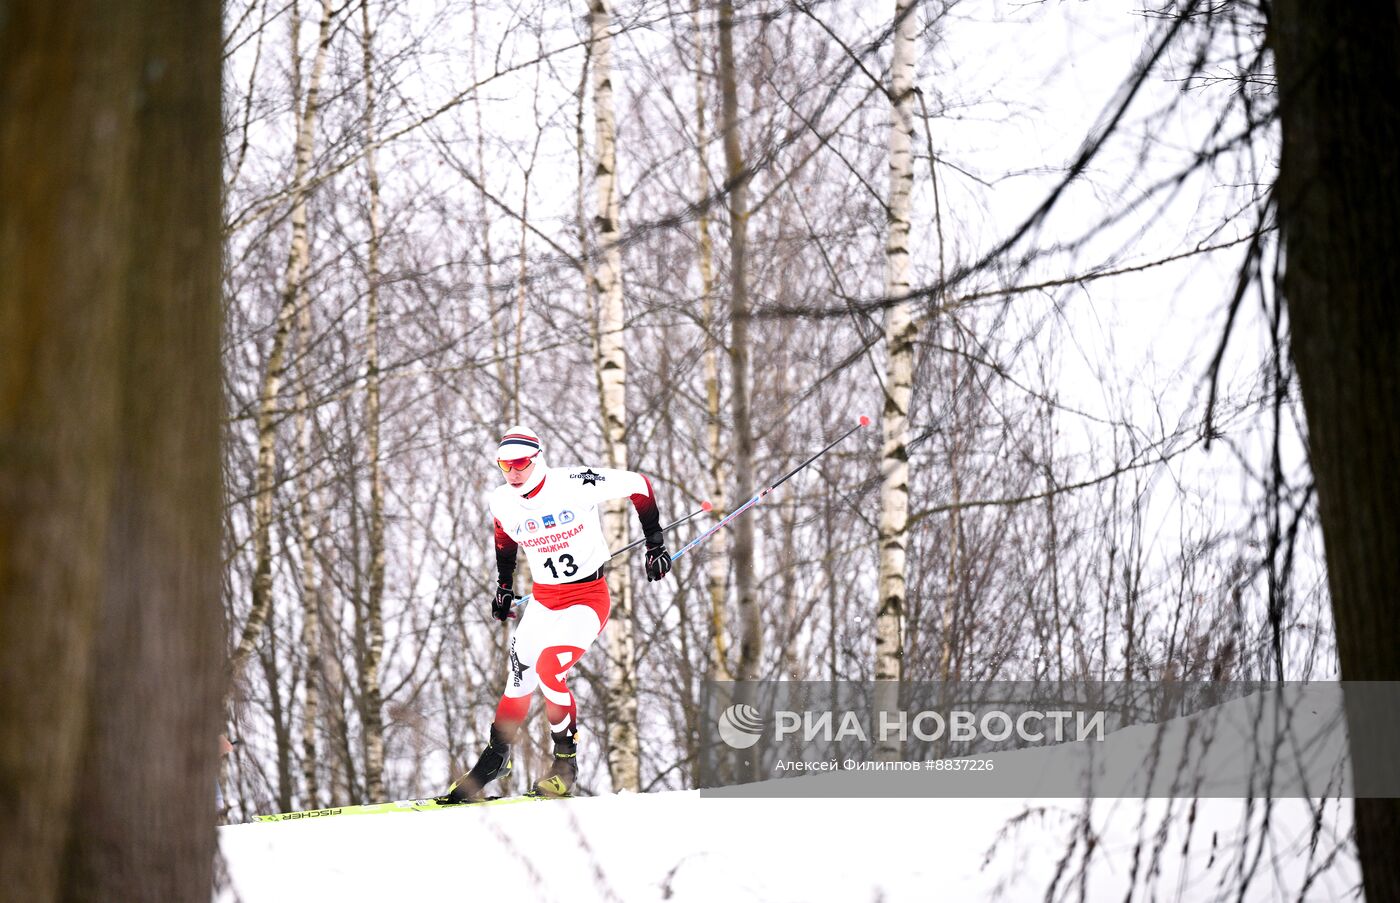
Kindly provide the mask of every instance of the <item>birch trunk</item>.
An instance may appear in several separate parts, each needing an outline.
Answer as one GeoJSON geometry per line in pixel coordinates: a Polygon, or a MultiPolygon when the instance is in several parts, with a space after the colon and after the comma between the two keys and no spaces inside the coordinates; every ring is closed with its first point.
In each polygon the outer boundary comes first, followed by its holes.
{"type": "Polygon", "coordinates": [[[299,321],[296,344],[298,361],[304,362],[300,368],[295,430],[297,438],[295,459],[299,547],[302,583],[302,627],[300,641],[303,651],[306,671],[303,686],[302,774],[305,808],[317,808],[320,795],[317,777],[317,758],[316,727],[319,713],[320,649],[319,585],[315,544],[315,513],[312,509],[310,450],[309,376],[305,365],[307,348],[312,328],[311,308],[304,295],[299,302],[299,321]]]}
{"type": "Polygon", "coordinates": [[[383,622],[383,597],[385,581],[384,489],[380,440],[379,287],[381,233],[380,186],[376,160],[375,97],[372,38],[369,15],[369,1],[361,3],[365,94],[363,126],[366,145],[365,156],[369,201],[369,233],[367,253],[366,372],[366,426],[370,480],[369,540],[370,584],[363,614],[366,643],[359,670],[364,736],[367,795],[371,801],[384,799],[384,737],[382,689],[380,679],[384,643],[383,622]]]}
{"type": "MultiPolygon", "coordinates": [[[[524,353],[524,324],[526,319],[529,281],[528,264],[528,226],[530,183],[534,160],[532,155],[531,164],[524,172],[516,273],[516,312],[514,318],[513,380],[507,394],[511,411],[510,422],[519,423],[522,417],[522,404],[521,397],[523,389],[522,372],[524,353]]],[[[538,79],[536,95],[538,99],[538,79]]]]}
{"type": "Polygon", "coordinates": [[[0,314],[5,340],[0,359],[0,795],[0,887],[6,900],[207,900],[212,876],[223,623],[220,599],[220,435],[224,405],[220,390],[220,6],[214,2],[47,3],[6,2],[0,37],[0,314]]]}
{"type": "MultiPolygon", "coordinates": [[[[719,8],[719,70],[722,100],[721,125],[726,164],[726,187],[729,199],[730,239],[730,302],[731,328],[729,355],[731,382],[731,405],[734,427],[735,499],[747,501],[754,493],[753,442],[749,393],[749,307],[747,293],[747,178],[738,131],[738,99],[733,43],[734,11],[731,0],[721,0],[719,8]]],[[[754,591],[754,537],[752,517],[734,520],[733,560],[738,611],[741,627],[740,648],[735,677],[739,680],[754,680],[759,676],[762,636],[760,614],[754,591]]]]}
{"type": "Polygon", "coordinates": [[[516,286],[517,310],[514,318],[515,336],[513,384],[507,397],[512,411],[509,420],[514,423],[520,422],[522,414],[524,344],[525,324],[528,312],[528,297],[529,277],[528,264],[529,206],[532,178],[544,132],[540,114],[542,67],[536,66],[532,102],[533,123],[535,134],[528,160],[523,168],[522,198],[519,219],[519,231],[516,286]]]}
{"type": "MultiPolygon", "coordinates": [[[[616,180],[615,124],[611,78],[611,12],[609,0],[591,0],[590,12],[597,163],[595,173],[595,231],[602,255],[594,275],[599,314],[598,359],[606,452],[609,467],[626,468],[626,357],[622,339],[624,326],[619,215],[616,180]]],[[[615,790],[640,791],[640,755],[637,725],[637,697],[630,574],[624,566],[612,573],[613,613],[609,621],[607,687],[609,773],[615,790]]],[[[610,549],[626,544],[627,526],[626,500],[610,503],[605,516],[605,529],[610,549]]]]}
{"type": "Polygon", "coordinates": [[[596,303],[594,275],[589,234],[589,218],[587,211],[589,184],[586,171],[588,154],[586,125],[589,78],[591,71],[592,46],[586,43],[577,91],[577,111],[575,124],[576,178],[575,210],[579,247],[579,261],[587,293],[587,303],[590,314],[590,340],[594,358],[596,386],[601,411],[603,392],[602,374],[598,359],[600,346],[598,317],[600,310],[596,303]]]}
{"type": "MultiPolygon", "coordinates": [[[[268,640],[256,650],[266,688],[268,713],[272,726],[275,752],[276,792],[275,804],[281,812],[291,808],[294,789],[292,758],[292,713],[289,701],[284,704],[281,679],[282,669],[276,623],[278,612],[274,607],[270,612],[268,623],[268,640]]],[[[295,686],[295,675],[291,683],[295,686]]]]}
{"type": "MultiPolygon", "coordinates": [[[[237,676],[251,654],[266,621],[271,600],[272,578],[271,536],[276,478],[276,425],[277,405],[285,376],[287,343],[292,329],[297,300],[300,295],[309,264],[309,243],[307,231],[307,190],[321,80],[330,39],[331,0],[322,0],[318,43],[304,105],[300,118],[295,149],[291,222],[292,233],[272,347],[268,356],[257,417],[258,451],[253,536],[255,566],[251,609],[230,664],[231,673],[237,676]]],[[[293,55],[297,54],[295,36],[297,29],[294,6],[293,55]]]]}
{"type": "MultiPolygon", "coordinates": [[[[510,342],[507,329],[501,324],[501,316],[497,309],[493,267],[494,263],[491,241],[490,218],[486,195],[486,172],[484,146],[484,131],[481,113],[481,91],[472,91],[473,109],[476,137],[476,165],[478,212],[481,227],[483,284],[501,397],[501,421],[510,421],[509,401],[504,397],[508,386],[510,342]]],[[[469,64],[472,84],[480,84],[477,53],[480,39],[479,13],[477,0],[472,0],[471,7],[472,37],[469,55],[469,64]]]]}
{"type": "MultiPolygon", "coordinates": [[[[879,527],[879,596],[876,617],[876,655],[877,709],[897,710],[899,684],[903,676],[902,626],[906,596],[906,559],[909,483],[908,420],[913,378],[913,344],[916,328],[908,300],[895,302],[886,312],[886,394],[882,418],[883,432],[881,504],[879,527]]],[[[909,219],[912,179],[913,87],[915,20],[912,0],[896,0],[891,89],[892,122],[889,141],[890,175],[886,249],[886,297],[903,298],[909,293],[909,219]]],[[[899,748],[891,742],[877,750],[882,756],[895,757],[899,748]]]]}
{"type": "MultiPolygon", "coordinates": [[[[707,349],[704,356],[703,375],[706,417],[706,445],[709,467],[710,498],[716,518],[727,516],[727,480],[721,430],[721,390],[720,377],[723,346],[716,338],[719,334],[714,286],[713,253],[708,206],[703,203],[710,193],[709,173],[704,38],[700,0],[692,0],[691,13],[695,36],[697,152],[698,156],[697,199],[702,204],[697,223],[702,312],[701,321],[706,334],[707,349]]],[[[726,611],[729,560],[727,531],[721,530],[709,539],[711,546],[707,570],[707,590],[710,603],[710,637],[709,673],[712,680],[731,680],[726,611]]]]}

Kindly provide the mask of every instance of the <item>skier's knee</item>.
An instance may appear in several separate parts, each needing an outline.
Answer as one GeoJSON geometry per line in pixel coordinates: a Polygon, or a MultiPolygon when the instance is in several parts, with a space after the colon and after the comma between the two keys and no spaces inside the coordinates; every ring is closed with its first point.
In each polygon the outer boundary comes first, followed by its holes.
{"type": "Polygon", "coordinates": [[[547,695],[551,690],[559,694],[569,694],[565,682],[565,673],[582,658],[584,650],[576,646],[559,645],[546,648],[537,659],[535,671],[539,680],[547,695]]]}

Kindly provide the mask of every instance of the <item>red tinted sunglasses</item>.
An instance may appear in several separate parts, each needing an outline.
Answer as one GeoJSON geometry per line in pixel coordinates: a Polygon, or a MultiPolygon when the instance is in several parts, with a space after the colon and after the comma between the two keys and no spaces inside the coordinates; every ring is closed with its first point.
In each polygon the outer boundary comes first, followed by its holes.
{"type": "Polygon", "coordinates": [[[498,460],[497,463],[503,473],[508,473],[512,471],[523,471],[529,467],[533,462],[533,457],[523,457],[521,458],[506,460],[498,460]]]}

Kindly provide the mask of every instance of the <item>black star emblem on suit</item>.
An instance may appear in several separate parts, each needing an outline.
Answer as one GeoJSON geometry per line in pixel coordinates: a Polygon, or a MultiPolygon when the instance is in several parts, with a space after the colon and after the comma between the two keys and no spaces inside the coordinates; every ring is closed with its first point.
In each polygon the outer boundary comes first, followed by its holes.
{"type": "Polygon", "coordinates": [[[523,663],[518,657],[512,643],[512,646],[509,656],[510,669],[513,675],[513,684],[518,687],[522,684],[524,670],[529,670],[530,666],[523,663]]]}
{"type": "Polygon", "coordinates": [[[595,472],[591,468],[579,474],[580,478],[585,486],[594,486],[600,481],[606,478],[595,472]]]}

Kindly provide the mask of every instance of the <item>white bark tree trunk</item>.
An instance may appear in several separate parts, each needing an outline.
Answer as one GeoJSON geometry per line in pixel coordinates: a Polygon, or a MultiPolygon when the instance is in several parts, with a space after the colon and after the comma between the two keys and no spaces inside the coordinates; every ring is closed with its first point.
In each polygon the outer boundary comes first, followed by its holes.
{"type": "MultiPolygon", "coordinates": [[[[906,596],[906,555],[909,493],[908,422],[913,376],[913,342],[916,331],[909,301],[901,301],[889,307],[886,317],[886,394],[882,418],[883,432],[881,506],[879,526],[879,595],[876,616],[876,651],[877,709],[897,710],[899,684],[903,675],[902,623],[906,596]]],[[[891,89],[892,123],[889,140],[890,174],[886,252],[886,297],[905,297],[909,291],[909,218],[912,177],[913,86],[915,22],[912,0],[896,0],[891,89]]],[[[895,757],[899,748],[892,743],[879,749],[881,755],[895,757]]]]}
{"type": "MultiPolygon", "coordinates": [[[[595,294],[600,310],[597,354],[608,466],[626,468],[626,356],[622,341],[624,323],[619,216],[616,180],[615,124],[611,78],[611,12],[609,0],[591,0],[590,13],[597,162],[595,172],[595,231],[602,256],[594,272],[595,294]]],[[[640,753],[637,726],[637,695],[635,679],[635,642],[632,629],[630,578],[626,567],[617,567],[610,577],[613,605],[608,634],[607,698],[609,770],[614,790],[640,791],[640,753]]],[[[626,544],[627,501],[612,502],[605,516],[605,529],[610,549],[626,544]]]]}
{"type": "MultiPolygon", "coordinates": [[[[236,676],[249,658],[267,620],[271,600],[272,578],[271,536],[276,478],[276,415],[287,363],[286,351],[296,309],[309,264],[309,242],[307,226],[307,186],[313,147],[321,81],[330,40],[331,0],[322,0],[318,42],[305,100],[298,125],[292,193],[291,238],[273,344],[268,357],[257,416],[258,450],[253,532],[255,566],[251,609],[231,661],[231,673],[236,676]]],[[[293,56],[297,54],[295,35],[298,29],[293,21],[293,56]]]]}
{"type": "MultiPolygon", "coordinates": [[[[497,309],[493,254],[491,240],[491,224],[486,194],[485,134],[481,112],[481,92],[476,90],[472,94],[475,132],[477,199],[481,232],[483,285],[501,398],[501,421],[511,421],[510,401],[506,396],[510,371],[510,340],[508,327],[502,323],[502,312],[497,309]]],[[[480,83],[477,50],[481,38],[478,3],[474,0],[471,4],[472,37],[469,55],[469,64],[472,83],[480,83]]]]}
{"type": "Polygon", "coordinates": [[[301,643],[305,660],[303,691],[302,753],[303,801],[306,808],[318,808],[320,795],[317,766],[318,752],[316,731],[320,706],[320,591],[315,544],[316,514],[313,510],[313,477],[310,459],[309,377],[305,365],[307,347],[312,328],[311,308],[303,294],[299,302],[300,311],[296,345],[298,360],[302,362],[298,376],[295,460],[299,549],[301,567],[302,617],[301,643]]]}
{"type": "Polygon", "coordinates": [[[383,619],[383,597],[385,581],[384,487],[380,441],[379,287],[381,231],[380,188],[376,154],[375,107],[376,100],[373,73],[373,52],[368,0],[361,3],[365,95],[363,120],[366,172],[369,198],[368,215],[366,346],[366,425],[370,491],[369,533],[370,585],[363,614],[366,643],[359,670],[363,714],[367,793],[371,801],[383,799],[384,737],[380,675],[384,644],[383,619]]]}

